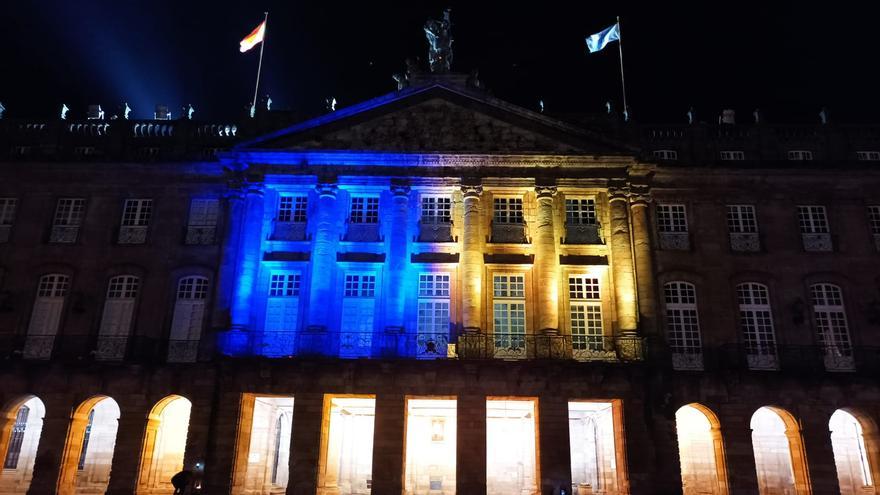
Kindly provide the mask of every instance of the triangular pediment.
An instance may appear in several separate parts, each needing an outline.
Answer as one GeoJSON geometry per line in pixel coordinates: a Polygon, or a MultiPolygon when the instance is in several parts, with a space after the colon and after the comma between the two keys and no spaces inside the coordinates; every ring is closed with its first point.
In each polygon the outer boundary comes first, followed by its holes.
{"type": "Polygon", "coordinates": [[[494,98],[482,92],[439,84],[433,84],[419,88],[411,88],[390,94],[301,123],[239,145],[238,150],[316,151],[337,150],[427,153],[515,153],[615,155],[633,153],[629,147],[582,129],[494,98]]]}

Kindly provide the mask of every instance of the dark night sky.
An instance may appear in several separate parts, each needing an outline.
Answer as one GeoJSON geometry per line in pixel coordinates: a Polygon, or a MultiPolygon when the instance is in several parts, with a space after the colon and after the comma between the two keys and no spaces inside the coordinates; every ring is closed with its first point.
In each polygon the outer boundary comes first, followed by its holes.
{"type": "Polygon", "coordinates": [[[549,111],[600,111],[609,97],[620,107],[619,73],[616,46],[589,56],[582,38],[611,24],[616,13],[622,17],[629,103],[637,120],[680,122],[688,106],[694,104],[702,120],[713,120],[722,107],[736,108],[742,121],[758,106],[770,121],[814,122],[820,106],[827,105],[834,120],[880,122],[877,15],[880,7],[847,6],[845,2],[745,1],[563,2],[480,2],[474,1],[344,2],[156,0],[4,0],[0,6],[0,53],[2,60],[0,96],[9,116],[51,117],[65,101],[79,118],[89,102],[113,111],[124,98],[134,107],[135,117],[147,117],[155,103],[167,103],[175,109],[191,101],[201,118],[235,118],[251,98],[259,50],[240,55],[237,42],[261,21],[263,9],[270,11],[262,93],[270,93],[277,107],[317,113],[326,96],[334,95],[342,106],[393,90],[392,72],[402,71],[404,58],[417,55],[425,61],[426,45],[421,27],[428,17],[438,17],[445,6],[453,7],[455,69],[464,73],[477,66],[494,95],[533,108],[542,97],[549,111]]]}

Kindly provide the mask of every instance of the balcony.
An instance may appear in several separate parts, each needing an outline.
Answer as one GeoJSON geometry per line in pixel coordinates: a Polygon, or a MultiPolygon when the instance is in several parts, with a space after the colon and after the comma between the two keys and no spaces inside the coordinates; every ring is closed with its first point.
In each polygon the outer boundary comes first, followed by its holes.
{"type": "Polygon", "coordinates": [[[566,232],[564,240],[564,244],[603,244],[600,232],[600,226],[597,224],[566,224],[565,228],[566,232]]]}
{"type": "Polygon", "coordinates": [[[661,250],[677,250],[686,251],[690,250],[689,236],[689,232],[658,232],[659,246],[661,250]]]}
{"type": "Polygon", "coordinates": [[[49,239],[49,243],[70,244],[75,243],[78,236],[79,226],[73,225],[53,225],[50,234],[49,239]]]}
{"type": "Polygon", "coordinates": [[[128,245],[145,244],[146,242],[148,227],[146,226],[122,226],[119,231],[118,244],[128,245]]]}
{"type": "Polygon", "coordinates": [[[271,240],[284,241],[304,241],[307,239],[306,228],[307,224],[304,222],[275,222],[274,225],[271,240]]]}
{"type": "Polygon", "coordinates": [[[22,350],[22,358],[30,360],[47,360],[51,358],[54,346],[56,335],[28,335],[25,339],[24,346],[22,350]]]}
{"type": "Polygon", "coordinates": [[[677,349],[673,348],[671,354],[672,364],[672,368],[677,371],[704,371],[704,362],[702,349],[677,349]]]}
{"type": "Polygon", "coordinates": [[[378,242],[382,241],[380,233],[380,227],[378,223],[356,223],[348,222],[346,232],[342,240],[349,242],[378,242]]]}
{"type": "Polygon", "coordinates": [[[490,243],[528,244],[528,240],[525,233],[525,223],[505,223],[493,221],[491,225],[491,232],[490,243]]]}
{"type": "Polygon", "coordinates": [[[832,238],[830,233],[802,233],[802,237],[803,247],[806,252],[831,252],[833,248],[832,238]]]}
{"type": "Polygon", "coordinates": [[[419,233],[417,239],[418,242],[433,243],[454,242],[452,231],[453,224],[450,222],[431,222],[419,221],[419,233]]]}
{"type": "Polygon", "coordinates": [[[757,233],[736,233],[732,232],[729,234],[730,238],[730,246],[732,251],[737,252],[760,252],[761,246],[759,236],[757,233]]]}
{"type": "Polygon", "coordinates": [[[126,357],[126,353],[128,342],[128,336],[99,336],[97,342],[94,354],[95,359],[99,361],[121,361],[126,357]]]}
{"type": "Polygon", "coordinates": [[[213,245],[216,241],[216,226],[188,226],[186,232],[184,243],[187,245],[213,245]]]}
{"type": "Polygon", "coordinates": [[[198,360],[200,340],[185,340],[173,339],[168,341],[167,357],[166,362],[171,363],[193,363],[198,360]]]}

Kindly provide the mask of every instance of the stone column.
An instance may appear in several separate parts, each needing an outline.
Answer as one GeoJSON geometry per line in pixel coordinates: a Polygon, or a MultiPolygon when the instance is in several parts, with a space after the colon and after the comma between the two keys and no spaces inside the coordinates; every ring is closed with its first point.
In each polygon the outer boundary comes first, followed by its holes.
{"type": "MultiPolygon", "coordinates": [[[[253,400],[244,401],[248,397],[233,389],[223,393],[218,393],[214,405],[216,409],[213,418],[203,476],[203,493],[231,493],[233,473],[236,467],[235,455],[241,455],[245,457],[245,465],[250,436],[253,400]],[[237,449],[244,451],[237,453],[237,449]]],[[[215,386],[223,387],[223,383],[219,383],[215,386]]]]}
{"type": "Polygon", "coordinates": [[[536,186],[537,202],[536,225],[533,231],[535,250],[536,294],[537,329],[544,334],[554,335],[558,332],[559,324],[559,312],[558,293],[559,287],[558,264],[554,226],[554,203],[553,198],[557,190],[556,186],[536,186]]]}
{"type": "Polygon", "coordinates": [[[239,190],[233,190],[226,196],[226,208],[225,231],[224,235],[218,237],[218,241],[222,243],[221,255],[216,287],[216,299],[212,316],[212,323],[214,328],[228,328],[231,322],[231,311],[232,301],[235,289],[235,278],[237,263],[237,254],[240,245],[244,222],[244,199],[239,190]]]}
{"type": "Polygon", "coordinates": [[[404,394],[378,394],[376,398],[374,435],[373,439],[372,486],[373,493],[399,494],[403,492],[404,447],[406,412],[406,403],[404,394]]]}
{"type": "Polygon", "coordinates": [[[637,190],[630,196],[630,206],[632,217],[632,225],[638,300],[638,307],[641,318],[639,324],[643,333],[648,335],[657,334],[657,310],[656,293],[653,264],[653,253],[651,243],[651,229],[649,213],[650,193],[645,187],[643,190],[637,190]]]}
{"type": "Polygon", "coordinates": [[[540,477],[540,494],[552,494],[559,493],[559,488],[564,488],[567,493],[571,493],[571,471],[570,438],[568,412],[568,400],[566,396],[558,395],[547,395],[539,397],[538,406],[539,410],[538,417],[540,477]]]}
{"type": "Polygon", "coordinates": [[[806,468],[802,476],[796,476],[798,493],[833,494],[840,494],[840,489],[828,420],[834,412],[834,408],[812,405],[800,409],[802,431],[786,431],[786,435],[789,439],[789,444],[794,445],[801,440],[803,444],[803,450],[800,454],[793,451],[793,462],[803,462],[806,468]]]}
{"type": "Polygon", "coordinates": [[[464,205],[462,239],[462,252],[460,256],[462,297],[462,316],[463,328],[465,332],[479,332],[481,324],[483,255],[482,224],[480,198],[482,191],[482,185],[461,185],[464,205]]]}
{"type": "Polygon", "coordinates": [[[457,432],[456,455],[456,494],[484,495],[486,491],[486,472],[487,466],[486,427],[486,397],[482,395],[458,395],[457,400],[457,432]]]}
{"type": "Polygon", "coordinates": [[[629,220],[627,192],[624,188],[612,187],[609,190],[610,201],[610,235],[611,267],[615,291],[615,296],[617,319],[617,333],[616,337],[619,342],[618,348],[627,350],[620,357],[624,359],[637,359],[635,355],[627,355],[633,352],[632,345],[638,334],[637,299],[629,220]]]}
{"type": "Polygon", "coordinates": [[[729,494],[743,494],[758,493],[758,483],[750,423],[754,408],[745,404],[731,404],[717,410],[724,446],[729,490],[729,494]]]}
{"type": "MultiPolygon", "coordinates": [[[[124,408],[119,420],[115,446],[113,452],[109,484],[106,494],[111,495],[126,495],[134,492],[139,476],[139,465],[142,458],[152,460],[152,450],[155,446],[155,435],[152,442],[145,442],[145,432],[147,431],[149,410],[135,407],[130,408],[124,408]],[[150,448],[151,452],[142,452],[145,446],[150,448]]],[[[154,424],[153,433],[158,429],[158,424],[154,424]]]]}
{"type": "Polygon", "coordinates": [[[232,304],[231,323],[234,329],[248,330],[251,326],[251,303],[253,299],[253,293],[256,287],[262,255],[263,222],[264,208],[263,188],[261,184],[250,184],[245,194],[240,241],[236,255],[237,260],[232,304]]]}
{"type": "MultiPolygon", "coordinates": [[[[65,472],[70,474],[68,488],[60,490],[56,493],[74,493],[72,484],[76,471],[76,464],[81,446],[81,442],[71,442],[77,445],[67,445],[67,435],[68,429],[71,425],[70,409],[59,403],[47,403],[46,412],[35,458],[32,480],[28,492],[30,494],[46,494],[55,493],[62,470],[62,464],[66,461],[74,464],[65,472]]],[[[83,429],[87,418],[78,418],[83,429]]]]}
{"type": "Polygon", "coordinates": [[[316,393],[298,393],[294,400],[289,467],[289,478],[287,490],[288,495],[298,495],[315,494],[317,490],[318,474],[321,444],[324,398],[322,394],[316,393]]]}
{"type": "Polygon", "coordinates": [[[388,270],[388,279],[386,295],[386,323],[388,327],[404,327],[404,306],[406,295],[404,288],[406,284],[404,277],[407,264],[408,198],[410,187],[402,185],[392,185],[391,188],[393,205],[390,217],[390,230],[389,241],[387,249],[388,257],[386,265],[388,270]]]}
{"type": "Polygon", "coordinates": [[[311,262],[311,275],[310,296],[308,307],[308,324],[326,328],[330,321],[333,293],[336,250],[339,238],[336,228],[337,193],[338,189],[336,184],[317,184],[316,189],[319,199],[316,215],[316,224],[311,262]]]}

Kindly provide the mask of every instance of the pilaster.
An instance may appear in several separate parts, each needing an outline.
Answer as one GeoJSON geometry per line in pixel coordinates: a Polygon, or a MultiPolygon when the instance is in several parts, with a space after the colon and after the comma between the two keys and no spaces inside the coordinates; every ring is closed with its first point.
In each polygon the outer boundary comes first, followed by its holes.
{"type": "Polygon", "coordinates": [[[231,323],[233,328],[246,330],[251,328],[253,292],[256,286],[262,254],[263,222],[264,208],[263,185],[258,183],[253,183],[248,185],[245,191],[240,241],[236,255],[237,261],[234,282],[234,294],[232,304],[231,323]]]}
{"type": "Polygon", "coordinates": [[[631,237],[630,232],[628,200],[627,196],[628,190],[624,187],[610,187],[609,191],[610,211],[610,221],[611,267],[615,290],[615,297],[617,313],[617,330],[620,335],[636,333],[638,328],[637,299],[631,237]]]}
{"type": "Polygon", "coordinates": [[[636,186],[631,189],[630,200],[631,221],[633,233],[633,253],[635,261],[638,301],[638,307],[640,315],[639,326],[644,335],[653,335],[657,333],[657,307],[651,234],[649,207],[651,200],[650,191],[647,186],[636,186]]]}
{"type": "Polygon", "coordinates": [[[406,285],[404,279],[407,263],[407,257],[408,207],[410,187],[403,185],[391,185],[392,205],[389,242],[387,247],[388,257],[386,264],[388,271],[388,278],[386,296],[386,324],[391,327],[404,328],[404,314],[405,292],[402,288],[406,285]]]}
{"type": "Polygon", "coordinates": [[[481,195],[483,190],[481,185],[461,185],[464,205],[463,220],[462,251],[460,259],[462,296],[462,321],[465,332],[479,332],[481,327],[483,255],[482,250],[482,240],[481,195]]]}
{"type": "Polygon", "coordinates": [[[338,185],[331,183],[317,184],[316,190],[319,198],[316,213],[316,224],[314,234],[314,243],[311,260],[310,297],[308,303],[308,324],[327,328],[331,313],[328,308],[333,296],[333,289],[335,266],[335,257],[339,236],[336,230],[337,202],[338,185]]]}
{"type": "Polygon", "coordinates": [[[554,227],[554,197],[557,191],[556,186],[535,186],[537,201],[536,224],[533,232],[535,247],[535,267],[537,283],[536,288],[537,330],[543,333],[555,334],[559,327],[559,313],[558,294],[559,288],[558,265],[554,227]]]}
{"type": "Polygon", "coordinates": [[[372,489],[374,493],[398,494],[403,492],[403,481],[406,405],[405,396],[401,394],[379,394],[376,398],[375,421],[373,443],[372,478],[373,482],[372,489]]]}

